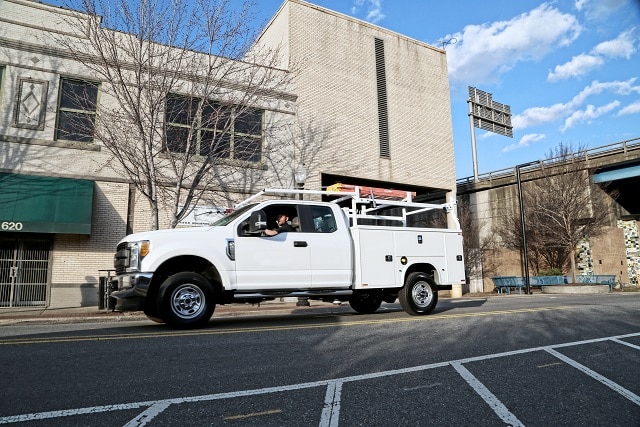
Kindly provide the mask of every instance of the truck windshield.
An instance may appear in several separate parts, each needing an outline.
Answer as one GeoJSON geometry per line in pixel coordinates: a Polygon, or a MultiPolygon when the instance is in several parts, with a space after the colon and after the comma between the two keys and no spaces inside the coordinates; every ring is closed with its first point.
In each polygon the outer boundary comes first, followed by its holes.
{"type": "Polygon", "coordinates": [[[244,206],[237,210],[221,218],[212,224],[212,226],[224,226],[228,224],[234,220],[245,212],[251,209],[257,205],[255,204],[250,204],[245,206],[244,206]]]}

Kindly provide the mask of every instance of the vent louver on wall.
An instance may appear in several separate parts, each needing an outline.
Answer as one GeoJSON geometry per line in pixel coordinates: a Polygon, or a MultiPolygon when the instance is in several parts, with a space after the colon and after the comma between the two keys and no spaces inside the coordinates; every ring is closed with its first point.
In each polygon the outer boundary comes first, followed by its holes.
{"type": "Polygon", "coordinates": [[[376,74],[378,107],[379,137],[380,143],[380,157],[385,158],[390,158],[389,136],[388,123],[387,96],[385,62],[384,41],[375,37],[376,74]]]}

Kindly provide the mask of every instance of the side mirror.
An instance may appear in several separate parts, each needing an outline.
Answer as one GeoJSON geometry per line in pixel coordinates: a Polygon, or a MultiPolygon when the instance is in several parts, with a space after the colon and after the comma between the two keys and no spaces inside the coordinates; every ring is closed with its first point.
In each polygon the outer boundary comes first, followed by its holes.
{"type": "Polygon", "coordinates": [[[251,213],[249,221],[249,233],[259,233],[267,228],[266,215],[263,210],[259,210],[251,213]]]}

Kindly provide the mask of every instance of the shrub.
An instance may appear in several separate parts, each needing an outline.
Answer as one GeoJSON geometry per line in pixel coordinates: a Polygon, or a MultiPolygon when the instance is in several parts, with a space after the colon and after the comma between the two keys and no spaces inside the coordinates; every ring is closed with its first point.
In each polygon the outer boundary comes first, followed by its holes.
{"type": "Polygon", "coordinates": [[[541,270],[538,272],[538,276],[562,276],[563,274],[562,270],[559,268],[549,268],[551,269],[541,270]]]}

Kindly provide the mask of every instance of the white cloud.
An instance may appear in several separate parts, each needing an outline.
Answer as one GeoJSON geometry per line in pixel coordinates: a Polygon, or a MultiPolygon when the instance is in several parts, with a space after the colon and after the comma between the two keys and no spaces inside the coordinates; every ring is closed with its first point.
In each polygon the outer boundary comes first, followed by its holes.
{"type": "Polygon", "coordinates": [[[624,57],[628,60],[636,50],[634,43],[634,29],[622,33],[615,39],[603,42],[599,44],[588,54],[582,54],[575,56],[567,63],[556,66],[553,71],[549,72],[547,80],[553,82],[573,77],[579,77],[586,74],[604,64],[606,58],[617,58],[624,57]]]}
{"type": "MultiPolygon", "coordinates": [[[[583,10],[587,19],[598,20],[604,20],[624,6],[628,0],[590,0],[581,2],[579,10],[583,10]]],[[[576,3],[576,8],[578,5],[576,1],[576,3]]],[[[637,0],[630,0],[635,1],[637,0]]]]}
{"type": "Polygon", "coordinates": [[[577,123],[584,122],[590,123],[591,120],[599,117],[611,111],[619,106],[620,102],[616,100],[606,105],[597,108],[593,105],[589,105],[583,110],[579,110],[575,111],[566,119],[564,124],[560,129],[563,134],[567,129],[575,126],[577,123]]]}
{"type": "Polygon", "coordinates": [[[372,23],[376,23],[380,21],[386,17],[382,11],[382,0],[354,0],[354,5],[351,9],[351,13],[355,15],[359,12],[359,8],[366,4],[366,13],[365,20],[372,23]]]}
{"type": "Polygon", "coordinates": [[[570,101],[570,105],[578,106],[585,102],[588,97],[599,94],[604,92],[608,92],[619,95],[629,95],[635,93],[640,93],[640,86],[634,85],[636,77],[628,79],[627,81],[619,81],[605,82],[593,81],[590,85],[586,87],[570,101]]]}
{"type": "Polygon", "coordinates": [[[532,107],[527,109],[520,114],[512,116],[512,125],[515,130],[523,129],[534,126],[544,124],[555,121],[560,117],[564,117],[571,112],[569,104],[558,103],[548,107],[532,107]]]}
{"type": "Polygon", "coordinates": [[[636,49],[634,45],[634,29],[622,33],[615,39],[603,42],[597,45],[592,52],[610,58],[617,58],[622,57],[629,59],[633,53],[635,53],[636,49]]]}
{"type": "Polygon", "coordinates": [[[572,77],[576,77],[587,74],[587,73],[603,64],[604,60],[598,56],[583,54],[573,57],[572,60],[564,64],[556,66],[554,70],[548,74],[547,80],[553,82],[572,77]]]}
{"type": "Polygon", "coordinates": [[[550,4],[545,3],[508,21],[500,21],[478,25],[468,25],[460,32],[444,37],[444,39],[456,38],[459,42],[447,48],[449,75],[451,82],[473,82],[477,84],[494,82],[504,73],[520,62],[535,60],[543,57],[556,46],[570,44],[578,37],[582,29],[576,18],[570,14],[562,13],[550,4]]]}
{"type": "Polygon", "coordinates": [[[512,150],[529,146],[531,144],[546,138],[546,134],[537,134],[528,134],[523,136],[517,144],[512,144],[502,149],[503,152],[508,152],[512,150]]]}
{"type": "Polygon", "coordinates": [[[584,7],[588,0],[576,0],[574,6],[575,4],[575,8],[579,11],[583,10],[584,7]]]}
{"type": "Polygon", "coordinates": [[[618,112],[617,116],[620,116],[632,114],[636,114],[640,113],[640,100],[637,101],[623,108],[618,112]]]}
{"type": "Polygon", "coordinates": [[[626,81],[601,82],[595,81],[587,86],[567,103],[560,103],[545,107],[532,107],[525,110],[521,113],[512,117],[512,124],[515,130],[519,130],[564,119],[571,116],[586,102],[588,98],[603,93],[610,93],[623,96],[630,95],[635,93],[640,94],[640,85],[634,85],[636,78],[632,78],[626,81]]]}

